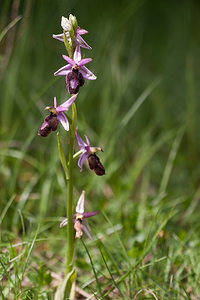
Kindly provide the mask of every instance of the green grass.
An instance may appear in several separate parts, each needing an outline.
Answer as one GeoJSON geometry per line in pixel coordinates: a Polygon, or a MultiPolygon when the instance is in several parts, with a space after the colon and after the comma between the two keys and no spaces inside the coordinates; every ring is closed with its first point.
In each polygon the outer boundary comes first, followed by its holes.
{"type": "MultiPolygon", "coordinates": [[[[153,2],[147,1],[53,1],[49,3],[36,1],[21,1],[17,15],[12,19],[12,4],[16,1],[3,1],[0,13],[0,180],[0,279],[0,299],[53,299],[57,286],[65,275],[66,230],[59,228],[60,219],[66,215],[67,186],[58,153],[57,136],[53,133],[47,138],[43,139],[36,134],[45,117],[44,106],[53,104],[53,97],[57,96],[59,103],[67,98],[64,78],[54,78],[53,73],[65,63],[60,55],[65,53],[63,44],[51,38],[52,34],[61,33],[60,16],[76,15],[80,26],[90,32],[84,37],[94,50],[84,52],[87,57],[94,59],[88,66],[97,76],[96,82],[89,81],[81,88],[77,101],[78,125],[81,135],[86,133],[92,144],[103,148],[100,158],[106,170],[106,176],[99,178],[85,166],[81,174],[77,165],[74,171],[75,181],[74,196],[77,200],[82,189],[86,189],[86,206],[88,211],[99,210],[100,214],[89,221],[94,238],[91,242],[84,234],[83,244],[79,239],[76,244],[77,286],[77,299],[117,299],[197,299],[200,295],[200,256],[199,185],[200,168],[199,164],[200,140],[198,132],[200,63],[199,58],[200,43],[199,34],[199,3],[194,1],[153,2]],[[21,14],[23,19],[14,19],[21,14]]],[[[67,154],[69,138],[59,126],[60,137],[67,154]]]]}

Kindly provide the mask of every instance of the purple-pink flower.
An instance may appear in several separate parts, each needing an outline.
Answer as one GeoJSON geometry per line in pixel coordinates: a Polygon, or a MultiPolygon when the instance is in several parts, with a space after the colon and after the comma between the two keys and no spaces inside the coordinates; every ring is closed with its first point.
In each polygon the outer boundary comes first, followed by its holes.
{"type": "MultiPolygon", "coordinates": [[[[88,31],[84,29],[81,29],[80,26],[77,30],[77,34],[74,39],[74,43],[76,48],[79,44],[80,46],[80,47],[88,49],[92,49],[91,46],[89,46],[81,36],[82,35],[88,33],[88,31]]],[[[62,42],[64,42],[64,33],[60,34],[56,34],[58,35],[53,34],[53,38],[54,38],[62,42]]],[[[69,32],[67,32],[65,33],[68,40],[68,41],[72,40],[70,38],[69,32]]]]}
{"type": "Polygon", "coordinates": [[[68,64],[64,66],[54,73],[55,76],[66,76],[66,80],[68,92],[72,94],[78,93],[79,89],[84,83],[84,79],[93,80],[97,79],[96,78],[96,77],[89,69],[84,66],[91,61],[93,60],[90,58],[81,59],[81,55],[80,46],[77,46],[75,50],[73,59],[63,54],[63,58],[68,62],[68,64]]]}
{"type": "Polygon", "coordinates": [[[69,123],[67,118],[63,111],[69,111],[69,108],[76,99],[78,94],[76,94],[74,95],[62,104],[59,106],[57,106],[57,101],[55,96],[54,99],[54,107],[47,106],[45,109],[50,111],[50,113],[44,120],[44,122],[40,128],[38,132],[38,135],[40,135],[43,137],[45,137],[49,135],[52,129],[52,131],[58,130],[57,129],[59,123],[59,121],[67,132],[69,129],[69,123]]]}
{"type": "MultiPolygon", "coordinates": [[[[83,232],[84,230],[86,234],[87,234],[89,238],[92,238],[91,231],[88,223],[86,219],[86,218],[97,215],[100,212],[96,211],[92,212],[88,212],[84,213],[85,194],[85,191],[83,190],[77,204],[76,209],[76,214],[73,215],[74,228],[76,232],[76,234],[75,238],[82,238],[83,232]]],[[[63,227],[68,224],[68,219],[66,218],[61,222],[60,227],[63,227]]]]}
{"type": "MultiPolygon", "coordinates": [[[[79,44],[81,48],[92,49],[85,41],[81,36],[82,35],[88,33],[88,31],[79,27],[78,26],[75,37],[74,38],[74,43],[75,49],[79,44]]],[[[63,29],[65,32],[67,38],[70,43],[71,40],[69,32],[70,28],[72,25],[68,19],[64,17],[62,17],[61,21],[61,25],[63,29]]],[[[53,39],[54,38],[60,41],[64,42],[64,33],[56,35],[53,35],[53,39]]]]}
{"type": "Polygon", "coordinates": [[[82,172],[83,164],[87,158],[88,160],[89,166],[91,170],[94,170],[96,174],[100,176],[105,175],[105,170],[103,166],[100,161],[99,157],[95,154],[97,150],[101,151],[103,152],[102,148],[98,147],[91,147],[88,137],[85,134],[86,141],[87,143],[84,142],[81,138],[78,132],[78,130],[76,130],[76,135],[78,144],[82,151],[82,153],[80,156],[78,163],[78,165],[80,169],[82,172]]]}

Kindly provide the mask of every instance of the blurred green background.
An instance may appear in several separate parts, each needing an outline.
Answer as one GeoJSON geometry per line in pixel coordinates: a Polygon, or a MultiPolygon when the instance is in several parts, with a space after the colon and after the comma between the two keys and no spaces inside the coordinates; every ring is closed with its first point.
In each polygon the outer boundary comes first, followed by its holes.
{"type": "MultiPolygon", "coordinates": [[[[143,286],[154,289],[164,298],[170,295],[172,300],[185,295],[199,295],[199,262],[195,261],[199,253],[199,178],[200,174],[199,157],[200,140],[198,131],[200,63],[199,59],[200,41],[200,1],[190,1],[127,0],[75,1],[35,1],[5,0],[0,3],[0,135],[0,187],[1,199],[0,203],[1,245],[4,250],[17,241],[26,242],[33,238],[37,229],[37,238],[45,241],[37,243],[30,259],[33,263],[27,262],[27,270],[34,268],[34,261],[38,266],[41,261],[47,269],[57,273],[63,273],[62,259],[65,255],[65,231],[59,229],[60,218],[66,215],[66,194],[67,188],[58,155],[56,134],[52,133],[46,138],[38,137],[37,132],[46,114],[43,109],[48,105],[52,105],[54,95],[60,103],[68,98],[64,77],[54,77],[53,73],[66,63],[61,55],[66,53],[62,43],[52,38],[52,34],[61,33],[61,16],[68,17],[70,13],[76,16],[80,27],[88,30],[88,34],[83,36],[93,50],[83,50],[85,56],[94,58],[88,67],[97,77],[97,81],[87,81],[81,89],[77,100],[78,126],[81,135],[87,134],[93,146],[100,146],[105,150],[100,156],[106,170],[106,176],[99,178],[85,167],[81,174],[76,163],[74,172],[75,180],[74,195],[77,200],[82,189],[86,189],[88,210],[100,210],[102,213],[92,221],[94,236],[100,234],[108,250],[106,257],[112,268],[112,261],[109,257],[108,252],[114,257],[122,275],[126,268],[123,264],[125,251],[133,266],[142,263],[142,259],[150,252],[154,258],[170,256],[170,264],[167,258],[160,265],[147,270],[145,275],[134,273],[131,283],[132,296],[143,286]],[[22,18],[7,32],[4,30],[19,14],[22,18]],[[174,290],[169,283],[172,274],[175,278],[174,290]],[[46,248],[54,262],[46,257],[46,248]],[[117,227],[117,237],[111,233],[117,227]],[[166,231],[160,240],[158,233],[166,231]],[[191,252],[186,254],[183,248],[190,250],[191,245],[191,252]],[[119,248],[122,242],[125,248],[119,248]],[[165,288],[160,287],[161,280],[165,288]]],[[[77,251],[79,270],[87,270],[88,278],[93,277],[91,268],[86,261],[84,250],[80,242],[77,251]]],[[[91,243],[91,248],[98,271],[103,272],[101,257],[95,256],[98,246],[91,243]]],[[[67,154],[68,138],[60,125],[59,129],[67,154]]],[[[84,286],[85,278],[78,275],[79,284],[84,286]]],[[[36,283],[43,293],[45,284],[36,283]]],[[[7,250],[11,259],[18,255],[7,250]]],[[[19,263],[18,272],[26,255],[19,263]]],[[[110,284],[102,280],[105,288],[110,284]]],[[[24,251],[28,251],[30,244],[24,251]]]]}

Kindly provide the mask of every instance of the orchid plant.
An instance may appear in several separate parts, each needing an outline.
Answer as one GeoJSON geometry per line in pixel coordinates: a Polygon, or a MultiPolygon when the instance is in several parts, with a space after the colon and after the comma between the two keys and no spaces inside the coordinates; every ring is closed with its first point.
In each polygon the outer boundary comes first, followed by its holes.
{"type": "Polygon", "coordinates": [[[101,176],[105,174],[105,170],[99,158],[96,154],[98,150],[103,152],[102,147],[92,147],[87,136],[85,135],[86,142],[83,141],[78,132],[77,125],[77,112],[75,102],[77,98],[80,88],[84,85],[85,79],[95,81],[96,77],[85,65],[91,62],[92,58],[82,58],[81,48],[88,49],[92,49],[81,36],[89,32],[79,27],[75,16],[70,15],[68,19],[62,16],[61,23],[63,33],[57,35],[53,35],[54,38],[64,43],[68,55],[63,55],[64,60],[68,63],[53,74],[56,76],[65,76],[68,94],[73,95],[66,101],[58,106],[56,98],[54,96],[54,106],[47,106],[44,110],[49,110],[50,114],[45,118],[43,123],[38,131],[38,135],[42,137],[47,137],[51,132],[57,129],[60,122],[69,136],[69,144],[68,163],[66,160],[62,142],[58,132],[57,134],[58,146],[60,159],[64,170],[68,186],[67,205],[67,218],[64,218],[59,227],[66,226],[67,230],[66,270],[65,277],[58,288],[54,299],[74,299],[74,293],[73,295],[76,275],[74,258],[75,246],[75,238],[82,239],[84,230],[89,238],[93,238],[86,218],[98,215],[98,212],[84,212],[85,196],[85,191],[82,192],[76,206],[76,213],[74,214],[73,176],[74,160],[79,156],[78,165],[82,172],[84,162],[87,160],[90,169],[95,171],[96,175],[101,176]],[[74,146],[75,136],[81,150],[74,154],[74,146]],[[71,116],[64,114],[71,108],[71,116]]]}

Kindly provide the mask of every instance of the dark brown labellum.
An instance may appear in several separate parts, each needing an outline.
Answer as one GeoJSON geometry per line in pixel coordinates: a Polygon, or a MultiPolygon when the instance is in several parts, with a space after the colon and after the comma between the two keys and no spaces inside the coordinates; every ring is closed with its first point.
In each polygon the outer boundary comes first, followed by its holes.
{"type": "Polygon", "coordinates": [[[56,131],[58,127],[59,122],[56,115],[52,115],[51,117],[50,115],[50,118],[48,122],[49,126],[51,127],[52,131],[56,131]]]}
{"type": "Polygon", "coordinates": [[[90,169],[93,170],[97,165],[99,161],[100,161],[98,156],[94,153],[95,154],[90,154],[88,158],[88,161],[90,169]]]}
{"type": "Polygon", "coordinates": [[[95,171],[95,173],[99,176],[105,175],[105,170],[103,166],[100,161],[99,157],[94,153],[92,154],[90,154],[88,158],[88,161],[90,169],[95,171]]]}
{"type": "Polygon", "coordinates": [[[39,129],[38,134],[39,135],[43,137],[45,137],[49,135],[51,131],[51,127],[49,127],[48,125],[42,129],[39,129]]]}
{"type": "Polygon", "coordinates": [[[75,94],[78,93],[80,87],[83,86],[85,81],[83,76],[79,71],[79,70],[75,68],[70,72],[69,72],[66,78],[68,92],[71,94],[75,94]]]}
{"type": "Polygon", "coordinates": [[[105,169],[101,163],[99,161],[97,165],[94,169],[95,173],[99,176],[105,175],[105,169]]]}
{"type": "Polygon", "coordinates": [[[58,118],[57,120],[57,115],[52,113],[49,113],[51,114],[47,116],[44,120],[44,122],[38,131],[38,135],[42,135],[40,136],[45,137],[49,135],[52,129],[52,131],[53,131],[57,130],[59,122],[58,118]]]}

